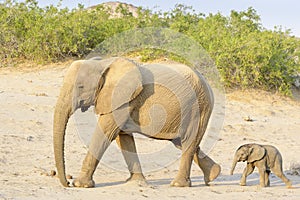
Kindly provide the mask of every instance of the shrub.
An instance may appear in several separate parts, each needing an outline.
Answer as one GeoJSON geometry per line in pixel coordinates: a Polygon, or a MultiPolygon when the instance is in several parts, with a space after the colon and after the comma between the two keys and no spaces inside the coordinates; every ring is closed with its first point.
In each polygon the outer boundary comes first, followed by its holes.
{"type": "MultiPolygon", "coordinates": [[[[300,39],[290,36],[290,31],[283,31],[279,28],[272,30],[266,30],[260,23],[260,17],[253,8],[240,12],[232,11],[230,17],[223,16],[219,13],[206,16],[201,13],[197,13],[190,7],[179,5],[169,12],[153,12],[149,10],[138,9],[138,16],[134,17],[127,9],[126,6],[120,5],[116,12],[119,12],[120,18],[111,18],[109,10],[101,5],[87,9],[80,5],[75,9],[61,8],[60,4],[40,8],[36,0],[27,0],[21,3],[15,0],[5,0],[0,6],[0,50],[1,66],[5,66],[7,63],[25,59],[37,62],[57,61],[69,57],[83,58],[101,42],[118,33],[135,28],[152,27],[166,27],[184,34],[194,39],[196,43],[204,47],[215,62],[225,86],[236,88],[258,88],[280,92],[287,95],[291,95],[292,76],[300,72],[299,58],[300,54],[300,39]]],[[[168,57],[182,61],[185,60],[173,54],[163,51],[148,48],[134,54],[140,55],[145,62],[160,57],[168,57]]]]}

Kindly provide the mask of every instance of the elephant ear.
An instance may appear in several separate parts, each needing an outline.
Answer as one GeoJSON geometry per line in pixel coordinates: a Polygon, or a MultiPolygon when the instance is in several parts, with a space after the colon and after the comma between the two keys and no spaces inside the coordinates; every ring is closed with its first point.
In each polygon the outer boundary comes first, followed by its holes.
{"type": "Polygon", "coordinates": [[[249,164],[250,163],[260,160],[265,156],[266,152],[265,148],[263,146],[255,144],[254,144],[250,147],[249,148],[249,155],[247,160],[249,164]]]}
{"type": "Polygon", "coordinates": [[[138,96],[138,95],[142,90],[142,76],[138,67],[135,63],[123,58],[116,58],[109,66],[103,74],[99,84],[100,85],[96,99],[95,108],[95,112],[100,115],[109,113],[117,109],[123,105],[129,102],[138,96]]]}

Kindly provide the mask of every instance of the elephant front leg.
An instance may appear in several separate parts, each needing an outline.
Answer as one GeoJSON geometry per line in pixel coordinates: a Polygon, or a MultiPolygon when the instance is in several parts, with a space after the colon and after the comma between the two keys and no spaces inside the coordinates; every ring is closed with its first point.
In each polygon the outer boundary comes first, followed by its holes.
{"type": "Polygon", "coordinates": [[[74,180],[73,185],[76,187],[86,187],[86,188],[95,186],[95,184],[92,177],[97,166],[104,153],[113,140],[117,137],[117,135],[120,131],[114,121],[113,115],[103,115],[99,117],[99,118],[97,126],[90,142],[89,147],[88,153],[83,162],[83,163],[80,174],[78,178],[74,180]]]}
{"type": "Polygon", "coordinates": [[[201,147],[198,147],[195,154],[194,155],[194,161],[200,168],[203,171],[205,184],[209,186],[209,182],[213,181],[216,177],[217,178],[221,171],[221,166],[216,163],[208,156],[201,151],[200,148],[201,147]]]}
{"type": "Polygon", "coordinates": [[[262,187],[266,187],[267,185],[266,184],[266,180],[265,179],[267,175],[266,176],[267,171],[266,173],[266,169],[264,166],[263,168],[259,168],[260,182],[260,186],[262,187]]]}
{"type": "Polygon", "coordinates": [[[140,183],[141,183],[145,184],[146,182],[145,178],[142,172],[142,170],[139,159],[137,153],[134,138],[132,135],[129,135],[125,133],[121,132],[117,138],[116,137],[116,141],[119,147],[121,148],[123,156],[125,160],[129,170],[130,173],[130,177],[126,180],[129,181],[137,181],[140,183]]]}
{"type": "Polygon", "coordinates": [[[87,188],[94,187],[95,185],[95,183],[93,179],[92,178],[94,172],[99,162],[99,160],[94,157],[92,153],[88,152],[88,153],[83,162],[83,164],[79,177],[74,180],[73,185],[76,187],[82,187],[87,188]]]}
{"type": "Polygon", "coordinates": [[[255,167],[254,166],[252,163],[247,163],[247,165],[243,172],[242,177],[240,181],[240,185],[243,186],[247,185],[246,184],[246,180],[247,176],[248,176],[253,172],[255,167]]]}

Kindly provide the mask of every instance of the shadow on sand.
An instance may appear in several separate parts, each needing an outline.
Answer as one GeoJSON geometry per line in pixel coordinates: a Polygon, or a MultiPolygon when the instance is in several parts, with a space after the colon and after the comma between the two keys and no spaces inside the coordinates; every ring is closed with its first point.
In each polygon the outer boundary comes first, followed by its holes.
{"type": "MultiPolygon", "coordinates": [[[[242,175],[241,173],[237,173],[239,174],[230,175],[226,175],[220,174],[218,178],[211,182],[211,185],[220,186],[230,186],[230,185],[234,186],[239,185],[240,179],[242,175]]],[[[147,178],[147,184],[151,186],[169,186],[173,178],[151,179],[147,178]]],[[[272,173],[270,175],[270,187],[284,187],[286,186],[284,182],[282,180],[272,173]]],[[[258,186],[259,184],[259,173],[253,173],[247,177],[247,186],[258,186]]],[[[203,187],[207,186],[205,185],[203,176],[193,176],[195,177],[191,177],[192,185],[192,187],[203,187]]],[[[110,182],[102,183],[98,183],[94,186],[96,187],[108,187],[112,186],[123,185],[127,183],[125,180],[123,181],[110,182]]],[[[300,188],[300,187],[296,186],[296,187],[293,185],[298,185],[300,184],[300,180],[299,176],[291,175],[287,175],[288,178],[292,181],[293,187],[294,188],[300,188]]],[[[287,174],[286,171],[285,174],[287,174]]]]}

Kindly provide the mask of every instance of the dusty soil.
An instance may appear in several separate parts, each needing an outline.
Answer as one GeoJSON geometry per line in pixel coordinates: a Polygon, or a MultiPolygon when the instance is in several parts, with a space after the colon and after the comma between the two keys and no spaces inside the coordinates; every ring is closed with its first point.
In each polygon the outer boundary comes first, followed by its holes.
{"type": "MultiPolygon", "coordinates": [[[[56,177],[46,176],[50,171],[55,169],[52,142],[52,125],[53,111],[67,65],[49,66],[29,70],[19,69],[0,69],[0,184],[0,199],[86,199],[105,198],[126,199],[183,199],[200,198],[207,199],[300,199],[300,177],[295,166],[299,166],[300,140],[300,106],[299,102],[261,91],[233,91],[226,94],[226,99],[223,104],[217,101],[221,106],[215,111],[221,120],[222,129],[216,134],[217,138],[212,149],[208,152],[211,157],[222,166],[222,171],[219,177],[209,186],[205,186],[202,173],[194,163],[192,167],[192,188],[173,188],[168,185],[176,174],[179,165],[178,158],[181,153],[166,142],[143,138],[137,138],[138,149],[141,154],[151,151],[160,151],[160,147],[168,146],[170,152],[164,152],[150,160],[141,159],[148,185],[144,186],[124,182],[129,175],[120,152],[114,143],[111,146],[99,166],[94,176],[96,187],[88,189],[78,188],[63,188],[56,177]],[[247,186],[239,186],[239,180],[246,163],[238,163],[235,174],[230,177],[229,173],[234,152],[239,145],[251,142],[274,145],[280,150],[284,161],[283,167],[286,175],[293,183],[294,189],[287,189],[282,181],[274,175],[270,175],[271,187],[267,188],[258,188],[259,178],[257,169],[247,180],[247,186]],[[224,122],[222,116],[222,105],[225,110],[224,122]],[[165,159],[167,164],[159,166],[165,159]]],[[[67,173],[75,177],[79,174],[82,161],[86,153],[86,149],[79,136],[80,126],[86,127],[85,131],[90,131],[94,128],[83,122],[79,123],[74,120],[69,120],[66,143],[66,165],[67,173]]],[[[211,128],[208,135],[215,130],[211,128]]]]}

